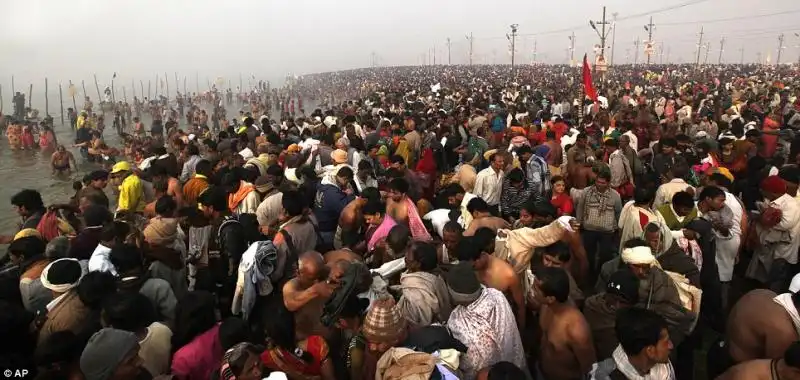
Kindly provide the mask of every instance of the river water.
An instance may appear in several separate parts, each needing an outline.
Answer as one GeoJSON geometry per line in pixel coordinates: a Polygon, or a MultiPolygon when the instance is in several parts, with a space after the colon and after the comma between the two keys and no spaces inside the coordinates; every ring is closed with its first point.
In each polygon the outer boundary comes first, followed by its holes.
{"type": "MultiPolygon", "coordinates": [[[[42,194],[45,205],[68,202],[75,192],[72,187],[73,181],[79,181],[87,173],[101,168],[99,164],[84,162],[76,148],[70,148],[74,141],[74,132],[67,119],[63,125],[59,117],[54,115],[55,132],[59,143],[65,145],[74,155],[78,165],[77,170],[73,170],[71,176],[54,176],[49,164],[51,152],[42,152],[38,149],[32,150],[11,150],[4,135],[0,137],[0,196],[0,234],[7,235],[13,235],[17,230],[18,226],[21,221],[10,202],[10,198],[16,193],[23,189],[35,189],[42,194]]],[[[121,149],[122,145],[120,139],[111,126],[113,119],[112,113],[106,113],[106,131],[104,135],[106,143],[121,149]]],[[[236,117],[240,109],[240,105],[235,104],[226,106],[229,118],[236,117]]],[[[143,121],[147,130],[152,121],[149,115],[143,115],[143,121]]],[[[117,199],[107,187],[106,192],[114,205],[117,199]]],[[[211,106],[207,105],[200,106],[210,113],[211,106]]],[[[181,118],[181,127],[184,128],[185,118],[181,118]]],[[[280,115],[273,113],[272,118],[280,115]]]]}

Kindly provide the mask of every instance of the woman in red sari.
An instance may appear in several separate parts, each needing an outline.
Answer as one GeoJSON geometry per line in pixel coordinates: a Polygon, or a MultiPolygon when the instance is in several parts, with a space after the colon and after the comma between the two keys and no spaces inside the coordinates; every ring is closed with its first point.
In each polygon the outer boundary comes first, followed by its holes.
{"type": "Polygon", "coordinates": [[[290,379],[311,380],[335,380],[334,370],[327,343],[323,337],[318,335],[313,335],[303,339],[297,339],[296,334],[294,315],[286,309],[281,299],[279,302],[273,302],[270,308],[269,317],[264,319],[265,324],[264,328],[267,335],[267,349],[259,355],[265,367],[271,370],[285,372],[290,379]]]}
{"type": "Polygon", "coordinates": [[[424,148],[420,160],[418,161],[415,169],[423,189],[423,198],[428,199],[433,199],[435,190],[434,185],[437,179],[437,172],[436,163],[434,159],[433,150],[430,148],[424,148]]]}
{"type": "Polygon", "coordinates": [[[557,214],[559,217],[565,215],[572,215],[574,208],[574,202],[566,191],[565,179],[561,176],[554,176],[551,181],[553,192],[551,199],[551,203],[557,210],[557,214]]]}
{"type": "Polygon", "coordinates": [[[778,138],[777,134],[770,134],[770,132],[775,132],[779,130],[781,124],[780,120],[782,119],[780,114],[779,108],[777,108],[764,119],[761,138],[763,143],[759,152],[762,157],[766,158],[770,158],[774,156],[777,146],[778,138]]]}

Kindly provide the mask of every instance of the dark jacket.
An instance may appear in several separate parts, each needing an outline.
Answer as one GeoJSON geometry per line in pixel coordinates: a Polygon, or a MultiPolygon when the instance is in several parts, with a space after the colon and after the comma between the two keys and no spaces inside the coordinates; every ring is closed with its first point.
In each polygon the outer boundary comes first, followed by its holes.
{"type": "Polygon", "coordinates": [[[616,314],[619,309],[613,304],[606,301],[605,293],[600,293],[587,298],[585,302],[583,312],[592,334],[597,358],[609,358],[619,343],[616,335],[615,326],[616,314]]]}
{"type": "Polygon", "coordinates": [[[336,231],[340,215],[347,204],[354,200],[354,196],[347,194],[336,186],[329,184],[322,184],[318,186],[314,207],[314,214],[317,220],[320,232],[332,232],[336,231]]]}
{"type": "Polygon", "coordinates": [[[95,249],[100,242],[101,228],[86,228],[79,233],[71,243],[68,257],[75,258],[79,260],[88,260],[95,249]]]}
{"type": "MultiPolygon", "coordinates": [[[[657,258],[663,270],[677,273],[685,276],[689,280],[691,284],[697,287],[701,287],[701,274],[692,258],[687,255],[678,245],[675,241],[672,246],[665,252],[657,258]]],[[[705,264],[705,258],[703,262],[705,264]]]]}

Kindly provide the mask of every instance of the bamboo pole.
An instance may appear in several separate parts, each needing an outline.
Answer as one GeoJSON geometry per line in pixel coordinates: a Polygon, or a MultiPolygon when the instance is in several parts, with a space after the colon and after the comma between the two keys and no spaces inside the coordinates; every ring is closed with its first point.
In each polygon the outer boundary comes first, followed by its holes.
{"type": "Polygon", "coordinates": [[[33,84],[31,83],[29,87],[28,102],[28,108],[32,108],[32,94],[33,84]]]}
{"type": "Polygon", "coordinates": [[[49,90],[48,79],[49,78],[45,77],[45,116],[49,116],[49,90]]]}
{"type": "MultiPolygon", "coordinates": [[[[145,96],[144,95],[144,89],[143,82],[144,81],[140,80],[141,98],[142,98],[141,101],[144,101],[145,96]]],[[[135,90],[134,91],[135,93],[135,90]]],[[[149,94],[149,91],[148,92],[149,94]]]]}
{"type": "Polygon", "coordinates": [[[64,122],[64,113],[63,100],[63,96],[62,85],[60,81],[59,84],[59,93],[60,105],[61,123],[63,126],[64,122]]]}
{"type": "MultiPolygon", "coordinates": [[[[102,98],[97,79],[96,74],[94,74],[94,80],[98,97],[98,104],[102,102],[102,98]]],[[[102,106],[101,108],[101,112],[103,110],[102,106]]]]}
{"type": "Polygon", "coordinates": [[[146,98],[151,99],[152,99],[151,94],[151,82],[152,81],[148,80],[148,93],[147,91],[148,97],[146,98]]]}
{"type": "Polygon", "coordinates": [[[85,86],[85,82],[86,81],[82,80],[82,84],[83,94],[84,98],[88,97],[88,96],[85,86]]]}
{"type": "Polygon", "coordinates": [[[15,78],[13,74],[11,80],[12,97],[12,99],[15,94],[16,96],[15,87],[15,78]]]}
{"type": "Polygon", "coordinates": [[[75,96],[75,92],[76,92],[73,84],[71,80],[69,82],[69,86],[73,103],[73,108],[75,112],[78,112],[79,111],[76,104],[75,96]]]}
{"type": "Polygon", "coordinates": [[[187,78],[185,75],[183,83],[184,95],[187,95],[187,78]]]}
{"type": "Polygon", "coordinates": [[[168,76],[165,72],[166,91],[167,101],[169,102],[170,95],[169,86],[168,76]]]}
{"type": "Polygon", "coordinates": [[[114,79],[112,76],[111,85],[112,99],[112,103],[116,106],[115,92],[114,79]]]}
{"type": "Polygon", "coordinates": [[[123,93],[124,101],[127,105],[127,100],[126,89],[124,85],[123,88],[123,93]]]}
{"type": "Polygon", "coordinates": [[[174,73],[175,77],[175,84],[176,92],[179,92],[180,90],[180,83],[177,72],[174,73]]]}

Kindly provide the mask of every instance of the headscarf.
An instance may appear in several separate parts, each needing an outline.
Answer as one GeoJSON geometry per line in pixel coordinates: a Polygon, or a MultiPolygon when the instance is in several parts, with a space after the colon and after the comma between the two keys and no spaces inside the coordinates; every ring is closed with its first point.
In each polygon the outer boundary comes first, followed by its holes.
{"type": "Polygon", "coordinates": [[[365,317],[362,329],[363,334],[366,339],[371,342],[379,342],[390,343],[397,340],[402,334],[406,327],[406,321],[401,314],[399,309],[395,307],[395,302],[389,298],[377,301],[372,306],[365,317]]]}
{"type": "Polygon", "coordinates": [[[171,244],[175,240],[177,236],[178,220],[174,218],[167,218],[157,217],[152,219],[143,231],[145,241],[153,245],[162,246],[171,244]]]}
{"type": "Polygon", "coordinates": [[[656,257],[652,253],[651,248],[646,246],[637,246],[639,247],[627,248],[623,249],[621,256],[621,260],[626,264],[639,265],[653,265],[657,263],[656,257]]]}
{"type": "Polygon", "coordinates": [[[57,293],[64,293],[76,287],[84,275],[83,269],[78,260],[73,258],[63,258],[54,261],[47,265],[42,272],[40,277],[43,287],[57,293]]]}
{"type": "Polygon", "coordinates": [[[774,176],[770,176],[761,181],[760,186],[762,190],[775,194],[782,195],[786,193],[786,185],[783,179],[776,175],[774,176]]]}
{"type": "Polygon", "coordinates": [[[446,275],[446,282],[453,301],[457,304],[470,304],[479,298],[483,290],[483,288],[478,279],[471,264],[467,262],[461,262],[450,269],[446,275]]]}
{"type": "Polygon", "coordinates": [[[230,363],[237,361],[244,355],[253,354],[256,350],[255,346],[247,342],[243,342],[235,345],[224,353],[221,364],[219,380],[234,380],[237,378],[232,369],[230,363]]]}
{"type": "Polygon", "coordinates": [[[655,257],[659,257],[668,251],[671,247],[674,241],[671,231],[668,226],[664,223],[657,221],[652,221],[647,224],[643,230],[642,238],[646,239],[646,232],[649,225],[655,225],[659,227],[659,232],[660,238],[658,250],[654,253],[655,257]]]}
{"type": "Polygon", "coordinates": [[[104,328],[93,335],[88,342],[80,357],[80,368],[86,380],[107,380],[111,379],[118,366],[139,343],[137,336],[133,333],[122,330],[110,328],[104,328]]]}

